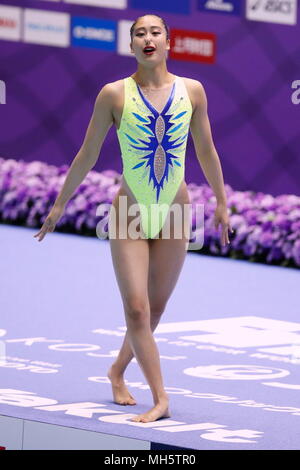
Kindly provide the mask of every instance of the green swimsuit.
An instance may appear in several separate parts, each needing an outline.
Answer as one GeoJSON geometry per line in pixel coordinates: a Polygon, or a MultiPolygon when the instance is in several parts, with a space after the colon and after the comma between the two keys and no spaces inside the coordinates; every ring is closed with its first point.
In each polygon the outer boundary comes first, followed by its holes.
{"type": "Polygon", "coordinates": [[[122,155],[123,167],[123,176],[136,199],[139,206],[141,219],[141,227],[146,238],[154,238],[160,231],[163,226],[170,207],[184,178],[185,164],[185,152],[192,110],[192,105],[183,79],[177,75],[173,84],[170,95],[162,111],[159,113],[143,94],[134,79],[131,76],[124,78],[124,106],[120,126],[117,132],[122,155]]]}

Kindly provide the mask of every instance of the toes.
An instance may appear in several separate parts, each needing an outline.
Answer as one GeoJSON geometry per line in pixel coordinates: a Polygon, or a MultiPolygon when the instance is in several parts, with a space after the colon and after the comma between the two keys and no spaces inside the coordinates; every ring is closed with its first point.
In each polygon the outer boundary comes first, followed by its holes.
{"type": "Polygon", "coordinates": [[[137,422],[141,422],[143,418],[141,416],[137,416],[133,418],[130,420],[137,422]]]}
{"type": "Polygon", "coordinates": [[[129,399],[128,399],[124,401],[116,400],[115,403],[121,405],[136,405],[136,403],[133,399],[133,401],[129,399]]]}
{"type": "Polygon", "coordinates": [[[133,419],[132,420],[132,421],[139,422],[144,422],[142,423],[148,422],[146,419],[146,418],[141,417],[137,417],[133,419]]]}

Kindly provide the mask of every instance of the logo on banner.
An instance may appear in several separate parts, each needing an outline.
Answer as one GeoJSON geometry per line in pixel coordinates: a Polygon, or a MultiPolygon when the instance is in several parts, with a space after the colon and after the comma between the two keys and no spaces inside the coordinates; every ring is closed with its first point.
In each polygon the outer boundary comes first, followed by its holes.
{"type": "Polygon", "coordinates": [[[269,22],[294,25],[297,23],[297,0],[247,0],[246,9],[246,18],[250,20],[262,21],[269,22]]]}
{"type": "Polygon", "coordinates": [[[17,7],[12,7],[8,6],[0,5],[0,39],[19,41],[21,38],[21,13],[22,9],[17,7]]]}
{"type": "Polygon", "coordinates": [[[24,9],[24,41],[28,43],[34,43],[52,46],[65,47],[69,47],[69,39],[70,15],[66,13],[33,9],[24,9]]]}
{"type": "Polygon", "coordinates": [[[74,46],[90,47],[100,49],[109,50],[111,51],[116,49],[116,22],[112,20],[106,20],[93,18],[79,17],[72,17],[72,23],[71,44],[74,46]]]}
{"type": "Polygon", "coordinates": [[[175,29],[171,29],[170,58],[196,62],[200,62],[212,64],[215,62],[216,38],[216,34],[197,31],[191,31],[175,29]]]}
{"type": "Polygon", "coordinates": [[[239,15],[241,10],[241,4],[240,0],[233,0],[229,1],[227,0],[198,0],[198,9],[205,12],[215,12],[231,14],[239,15]]]}

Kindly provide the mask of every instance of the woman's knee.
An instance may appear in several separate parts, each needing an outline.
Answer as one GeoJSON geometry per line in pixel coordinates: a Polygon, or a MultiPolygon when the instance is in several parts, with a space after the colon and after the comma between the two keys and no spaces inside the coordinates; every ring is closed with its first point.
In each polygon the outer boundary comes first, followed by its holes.
{"type": "Polygon", "coordinates": [[[151,317],[154,318],[160,318],[164,312],[166,307],[166,303],[168,302],[161,301],[159,302],[151,303],[150,306],[151,317]]]}
{"type": "Polygon", "coordinates": [[[142,299],[130,299],[125,302],[124,308],[127,319],[137,322],[141,323],[142,322],[149,322],[150,311],[148,303],[142,299]]]}

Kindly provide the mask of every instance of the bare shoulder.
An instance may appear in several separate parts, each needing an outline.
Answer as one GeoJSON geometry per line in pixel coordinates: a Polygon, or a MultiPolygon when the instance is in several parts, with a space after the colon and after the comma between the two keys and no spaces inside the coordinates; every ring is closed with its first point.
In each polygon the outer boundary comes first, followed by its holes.
{"type": "Polygon", "coordinates": [[[181,77],[185,82],[186,86],[187,86],[192,90],[194,90],[198,91],[199,89],[204,88],[202,83],[198,80],[186,77],[181,77]]]}
{"type": "Polygon", "coordinates": [[[103,86],[100,91],[98,95],[102,94],[102,96],[112,100],[116,98],[122,90],[123,84],[123,79],[121,79],[113,82],[109,82],[104,85],[103,86]]]}
{"type": "Polygon", "coordinates": [[[114,93],[119,93],[123,86],[123,80],[122,78],[119,80],[117,80],[113,82],[105,83],[107,84],[103,86],[106,88],[107,92],[114,93]]]}
{"type": "Polygon", "coordinates": [[[206,96],[203,84],[198,80],[190,78],[184,77],[180,77],[183,79],[189,94],[193,107],[193,109],[195,109],[197,105],[202,103],[206,101],[206,96]]]}

